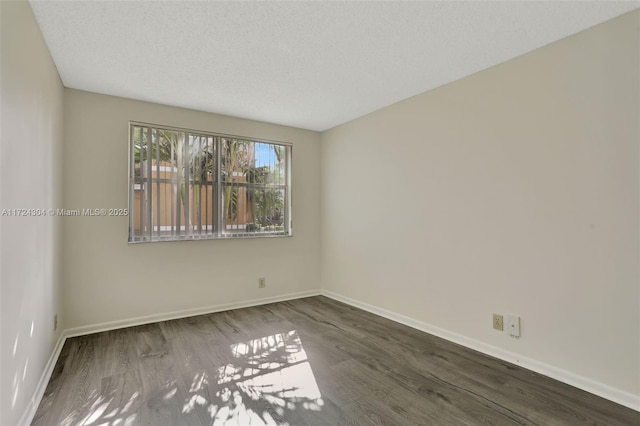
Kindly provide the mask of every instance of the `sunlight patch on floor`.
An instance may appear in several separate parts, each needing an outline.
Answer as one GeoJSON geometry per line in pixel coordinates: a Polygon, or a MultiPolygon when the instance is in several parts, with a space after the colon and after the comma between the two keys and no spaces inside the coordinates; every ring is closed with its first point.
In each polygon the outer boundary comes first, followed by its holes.
{"type": "Polygon", "coordinates": [[[213,421],[213,425],[256,425],[287,424],[276,419],[285,415],[286,411],[305,410],[320,411],[324,404],[310,364],[297,331],[293,330],[230,345],[232,355],[238,360],[218,368],[211,384],[208,378],[208,372],[204,371],[195,375],[182,411],[187,414],[198,408],[206,410],[213,421]]]}

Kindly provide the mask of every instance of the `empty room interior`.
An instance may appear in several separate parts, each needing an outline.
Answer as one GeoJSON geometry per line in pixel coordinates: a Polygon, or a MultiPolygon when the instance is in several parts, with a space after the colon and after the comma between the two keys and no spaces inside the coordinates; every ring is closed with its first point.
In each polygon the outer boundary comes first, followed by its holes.
{"type": "Polygon", "coordinates": [[[640,3],[633,1],[553,2],[435,1],[413,2],[152,2],[3,0],[0,4],[1,52],[0,239],[1,318],[0,425],[100,425],[413,424],[640,425],[640,3]]]}

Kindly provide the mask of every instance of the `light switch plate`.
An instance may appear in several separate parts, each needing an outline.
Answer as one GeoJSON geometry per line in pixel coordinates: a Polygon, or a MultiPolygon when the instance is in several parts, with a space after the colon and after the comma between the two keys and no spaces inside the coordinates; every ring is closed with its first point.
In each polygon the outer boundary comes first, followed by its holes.
{"type": "Polygon", "coordinates": [[[510,314],[506,316],[506,328],[509,335],[517,338],[520,337],[520,317],[516,315],[510,314]]]}

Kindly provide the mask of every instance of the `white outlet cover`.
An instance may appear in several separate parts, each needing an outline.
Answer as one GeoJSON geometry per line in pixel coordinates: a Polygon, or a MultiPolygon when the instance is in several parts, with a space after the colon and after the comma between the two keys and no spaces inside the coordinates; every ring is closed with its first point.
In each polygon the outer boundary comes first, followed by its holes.
{"type": "Polygon", "coordinates": [[[520,337],[520,317],[516,315],[511,314],[506,316],[506,329],[510,336],[517,337],[515,338],[520,337]]]}

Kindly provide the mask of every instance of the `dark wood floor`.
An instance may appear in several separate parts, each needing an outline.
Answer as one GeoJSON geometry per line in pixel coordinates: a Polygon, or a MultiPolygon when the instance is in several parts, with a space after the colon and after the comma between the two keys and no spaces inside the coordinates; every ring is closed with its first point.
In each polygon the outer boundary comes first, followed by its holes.
{"type": "Polygon", "coordinates": [[[66,341],[45,394],[33,421],[33,425],[230,425],[268,424],[313,425],[327,424],[454,425],[503,424],[540,425],[640,425],[640,413],[540,375],[324,297],[309,298],[164,322],[73,338],[66,341]]]}

